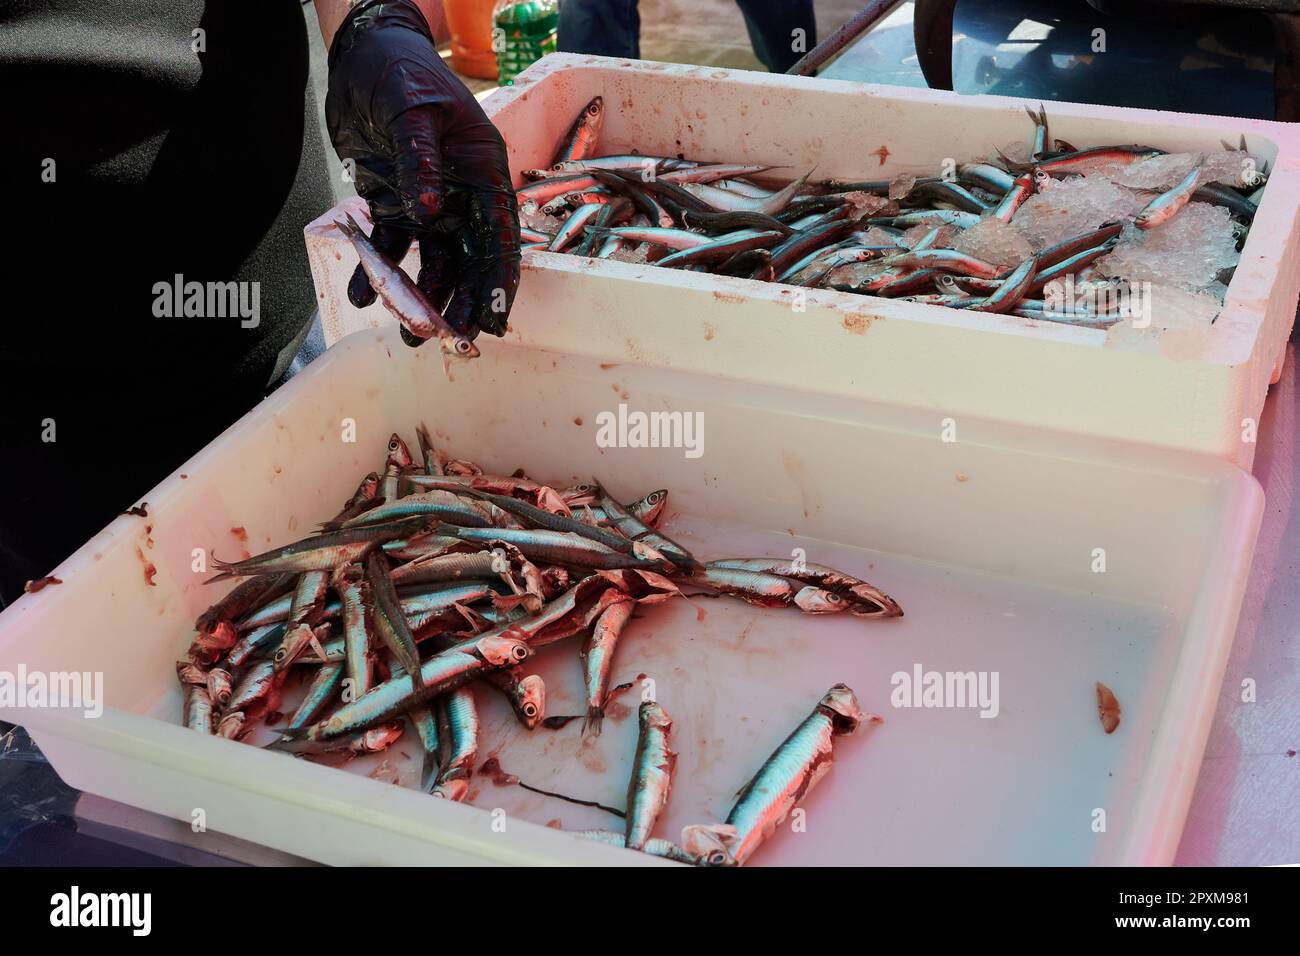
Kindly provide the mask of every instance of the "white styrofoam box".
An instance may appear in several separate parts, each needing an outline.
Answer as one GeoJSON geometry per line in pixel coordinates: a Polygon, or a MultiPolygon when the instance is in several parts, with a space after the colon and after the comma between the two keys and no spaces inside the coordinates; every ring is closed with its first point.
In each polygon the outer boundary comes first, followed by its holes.
{"type": "MultiPolygon", "coordinates": [[[[734,794],[831,684],[845,680],[884,724],[836,743],[834,769],[807,801],[806,833],[777,832],[754,863],[1167,864],[1173,859],[1223,677],[1263,504],[1257,483],[1225,461],[965,418],[947,443],[928,412],[784,385],[762,385],[584,355],[558,356],[507,341],[445,377],[435,348],[408,349],[391,328],[348,336],[144,497],[149,518],[121,517],[54,571],[63,582],[22,598],[0,616],[0,672],[102,671],[108,708],[97,720],[64,710],[6,708],[0,718],[25,724],[68,784],[186,821],[202,808],[208,828],[328,863],[646,863],[650,859],[549,830],[620,825],[610,816],[476,776],[472,807],[448,804],[410,789],[418,746],[404,738],[388,753],[338,770],[183,729],[174,663],[190,644],[193,618],[223,591],[193,570],[194,548],[227,560],[299,539],[326,517],[382,459],[389,434],[427,424],[441,448],[501,473],[517,469],[556,483],[596,475],[623,498],[670,488],[665,530],[704,558],[802,554],[871,580],[904,604],[906,617],[888,622],[755,608],[732,599],[675,601],[639,612],[618,645],[613,684],[654,678],[657,697],[673,717],[678,770],[660,835],[726,816],[734,794]],[[997,674],[999,712],[894,707],[895,675],[923,671],[997,674]],[[603,447],[597,428],[619,406],[702,415],[700,456],[681,448],[603,447]],[[1119,730],[1103,734],[1093,698],[1097,680],[1113,688],[1124,710],[1119,730]],[[1094,832],[1095,809],[1106,810],[1105,833],[1094,832]]],[[[635,689],[615,701],[601,737],[583,742],[578,721],[559,731],[523,731],[498,695],[483,692],[480,761],[495,753],[506,771],[537,787],[622,807],[636,738],[635,689]]],[[[546,679],[549,715],[581,713],[583,697],[576,642],[546,647],[528,666],[546,679]]],[[[595,336],[606,317],[585,307],[568,319],[595,336]]],[[[540,302],[525,302],[517,317],[524,328],[539,321],[540,302]]]]}
{"type": "MultiPolygon", "coordinates": [[[[945,415],[958,413],[1206,453],[1250,467],[1255,445],[1243,439],[1243,419],[1258,420],[1268,385],[1279,369],[1300,290],[1297,220],[1300,132],[1288,124],[1055,102],[1048,110],[1052,133],[1080,146],[1139,142],[1173,151],[1210,151],[1245,134],[1250,149],[1270,162],[1271,177],[1222,313],[1198,347],[1149,355],[1097,331],[823,290],[808,292],[797,313],[793,287],[547,253],[526,253],[519,299],[531,308],[511,321],[515,339],[536,348],[693,369],[745,380],[812,387],[829,394],[899,402],[945,415]],[[597,308],[606,318],[596,332],[568,321],[576,305],[597,308]]],[[[508,143],[512,173],[547,165],[573,119],[592,96],[603,95],[607,114],[599,151],[688,156],[692,159],[781,165],[793,173],[815,168],[817,178],[887,179],[901,172],[935,174],[945,156],[964,160],[1029,136],[1023,100],[557,53],[544,59],[483,103],[508,143]]],[[[392,320],[380,304],[356,311],[343,291],[357,258],[333,225],[337,208],[307,226],[306,235],[327,341],[392,320]]],[[[403,265],[414,274],[418,266],[414,252],[403,265]]]]}

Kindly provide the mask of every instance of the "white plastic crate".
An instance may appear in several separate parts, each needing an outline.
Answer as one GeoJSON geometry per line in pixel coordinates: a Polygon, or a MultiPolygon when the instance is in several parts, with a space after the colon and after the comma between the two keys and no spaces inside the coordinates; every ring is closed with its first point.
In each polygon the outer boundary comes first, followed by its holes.
{"type": "MultiPolygon", "coordinates": [[[[835,767],[808,800],[806,833],[778,832],[753,863],[1166,864],[1173,859],[1223,677],[1263,504],[1256,481],[1225,461],[959,417],[955,442],[944,442],[933,413],[786,385],[760,385],[583,354],[561,356],[508,341],[444,375],[435,349],[408,349],[392,328],[349,336],[144,497],[150,518],[120,517],[54,571],[63,582],[22,598],[0,616],[0,671],[102,671],[108,707],[98,720],[50,709],[3,709],[0,718],[26,725],[62,777],[75,787],[187,821],[201,808],[208,828],[328,863],[653,863],[648,857],[571,838],[544,825],[618,827],[615,818],[477,778],[473,806],[453,805],[386,782],[397,772],[410,782],[418,747],[405,738],[388,754],[336,770],[183,729],[174,662],[189,647],[193,618],[222,592],[192,570],[194,548],[228,559],[293,541],[334,512],[362,475],[380,464],[389,433],[426,423],[445,450],[505,473],[520,467],[552,481],[595,474],[623,497],[670,488],[666,530],[702,557],[804,553],[875,582],[905,605],[906,618],[884,622],[756,609],[731,599],[680,601],[645,610],[622,637],[613,682],[651,676],[674,722],[679,771],[659,833],[674,839],[684,824],[723,818],[737,790],[832,682],[847,681],[884,724],[837,742],[835,767]],[[985,720],[969,709],[899,709],[890,705],[894,673],[932,670],[997,672],[1000,715],[985,720]],[[681,448],[610,449],[596,443],[597,415],[628,407],[703,414],[703,454],[689,458],[681,448]],[[1097,680],[1114,689],[1124,710],[1118,731],[1102,733],[1093,695],[1097,680]],[[343,419],[356,422],[357,443],[341,442],[343,419]],[[505,810],[506,832],[495,829],[492,810],[505,810]],[[1106,812],[1106,832],[1093,832],[1098,808],[1106,812]],[[1096,573],[1096,548],[1105,549],[1106,572],[1096,573]]],[[[621,807],[635,743],[635,696],[622,698],[596,743],[581,744],[578,729],[523,731],[498,696],[484,693],[481,761],[494,752],[505,769],[533,785],[621,807]]],[[[578,713],[582,701],[578,646],[571,639],[537,655],[551,714],[578,713]]],[[[608,335],[609,316],[588,306],[568,313],[571,335],[608,335]]],[[[516,316],[521,329],[543,325],[544,305],[530,297],[516,316]]]]}
{"type": "MultiPolygon", "coordinates": [[[[1054,102],[1047,106],[1052,132],[1079,146],[1140,142],[1172,151],[1211,151],[1245,133],[1250,150],[1270,162],[1271,178],[1223,310],[1203,344],[1191,354],[1147,354],[1108,340],[1105,332],[828,291],[808,291],[805,313],[794,312],[788,286],[546,253],[526,253],[519,301],[529,307],[512,318],[512,337],[535,348],[700,371],[735,379],[814,389],[827,394],[895,402],[945,415],[955,413],[1200,452],[1250,466],[1255,447],[1242,420],[1258,420],[1268,385],[1278,374],[1300,291],[1297,220],[1300,135],[1292,125],[1261,121],[1054,102]],[[595,328],[569,321],[575,309],[591,307],[604,317],[595,328]]],[[[483,102],[508,143],[512,172],[546,165],[579,109],[598,93],[606,100],[601,152],[628,151],[815,170],[818,178],[878,179],[938,169],[944,157],[966,158],[1029,135],[1025,100],[556,53],[483,102]]],[[[357,257],[333,225],[337,208],[305,227],[327,341],[392,321],[380,304],[358,311],[346,300],[345,287],[357,257]]],[[[419,265],[413,252],[404,264],[413,274],[419,265]]]]}

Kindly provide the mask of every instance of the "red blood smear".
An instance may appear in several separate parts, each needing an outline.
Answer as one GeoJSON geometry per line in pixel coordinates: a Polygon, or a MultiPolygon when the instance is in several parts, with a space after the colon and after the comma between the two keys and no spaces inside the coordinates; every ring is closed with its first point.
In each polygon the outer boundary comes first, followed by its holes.
{"type": "Polygon", "coordinates": [[[35,593],[50,585],[55,585],[63,583],[59,578],[51,576],[48,576],[26,582],[24,589],[25,593],[35,593]]]}
{"type": "Polygon", "coordinates": [[[242,542],[247,540],[247,531],[242,527],[232,527],[230,530],[235,537],[242,542]]]}
{"type": "Polygon", "coordinates": [[[519,778],[505,772],[501,765],[497,756],[493,754],[483,764],[479,770],[479,774],[490,778],[497,787],[513,786],[519,782],[519,778]]]}

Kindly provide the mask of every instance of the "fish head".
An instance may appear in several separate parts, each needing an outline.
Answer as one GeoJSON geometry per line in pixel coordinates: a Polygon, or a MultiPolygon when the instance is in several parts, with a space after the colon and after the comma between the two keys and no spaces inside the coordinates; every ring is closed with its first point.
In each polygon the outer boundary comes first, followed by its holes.
{"type": "Polygon", "coordinates": [[[846,610],[849,606],[849,602],[843,597],[835,592],[812,586],[808,586],[799,590],[794,597],[795,604],[805,613],[820,614],[836,613],[846,610]]]}
{"type": "Polygon", "coordinates": [[[568,570],[561,566],[549,566],[541,569],[541,574],[543,589],[543,595],[547,600],[551,600],[568,590],[570,583],[570,576],[568,570]]]}
{"type": "Polygon", "coordinates": [[[441,341],[442,351],[447,355],[467,359],[471,359],[479,357],[481,353],[472,340],[467,336],[454,333],[444,337],[441,341]]]}
{"type": "Polygon", "coordinates": [[[237,739],[243,732],[246,716],[243,711],[236,711],[223,716],[217,728],[217,735],[227,739],[237,739]]]}
{"type": "Polygon", "coordinates": [[[376,753],[384,751],[403,734],[403,725],[399,722],[391,722],[368,729],[361,735],[359,751],[365,753],[376,753]]]}
{"type": "Polygon", "coordinates": [[[414,464],[414,460],[405,442],[397,433],[393,433],[390,437],[387,447],[387,455],[386,464],[400,468],[408,467],[414,464]]]}
{"type": "Polygon", "coordinates": [[[868,584],[863,583],[850,586],[849,591],[850,611],[859,617],[903,617],[904,612],[900,605],[888,595],[868,584]]]}
{"type": "Polygon", "coordinates": [[[545,716],[545,685],[541,675],[529,675],[520,681],[512,702],[515,710],[520,720],[528,730],[534,730],[545,716]]]}
{"type": "Polygon", "coordinates": [[[680,846],[697,859],[700,865],[716,867],[739,865],[732,854],[738,838],[738,831],[734,826],[727,824],[696,824],[683,827],[680,846]]]}
{"type": "Polygon", "coordinates": [[[831,687],[819,702],[818,708],[826,713],[832,723],[832,731],[839,736],[853,733],[862,722],[867,719],[867,715],[861,710],[855,694],[847,685],[840,683],[831,687]]]}
{"type": "Polygon", "coordinates": [[[463,802],[468,794],[469,782],[462,777],[458,777],[439,782],[432,791],[433,796],[457,802],[463,802]]]}
{"type": "Polygon", "coordinates": [[[638,715],[640,728],[644,729],[651,728],[659,730],[666,734],[671,732],[673,722],[671,718],[663,707],[654,700],[646,700],[641,702],[638,715]]]}
{"type": "Polygon", "coordinates": [[[479,639],[474,645],[477,653],[489,665],[498,667],[509,666],[520,663],[530,656],[531,650],[528,644],[515,638],[500,636],[490,636],[479,639]]]}
{"type": "Polygon", "coordinates": [[[639,520],[648,525],[655,525],[666,504],[669,492],[665,489],[661,489],[652,492],[643,499],[643,508],[639,520]]]}

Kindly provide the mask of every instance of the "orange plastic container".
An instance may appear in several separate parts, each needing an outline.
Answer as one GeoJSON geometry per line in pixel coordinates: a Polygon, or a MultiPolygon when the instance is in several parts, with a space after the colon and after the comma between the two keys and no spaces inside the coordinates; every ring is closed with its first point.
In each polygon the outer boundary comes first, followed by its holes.
{"type": "Polygon", "coordinates": [[[444,12],[451,36],[452,64],[455,71],[464,75],[485,79],[497,79],[497,64],[491,41],[493,0],[444,0],[444,12]]]}

